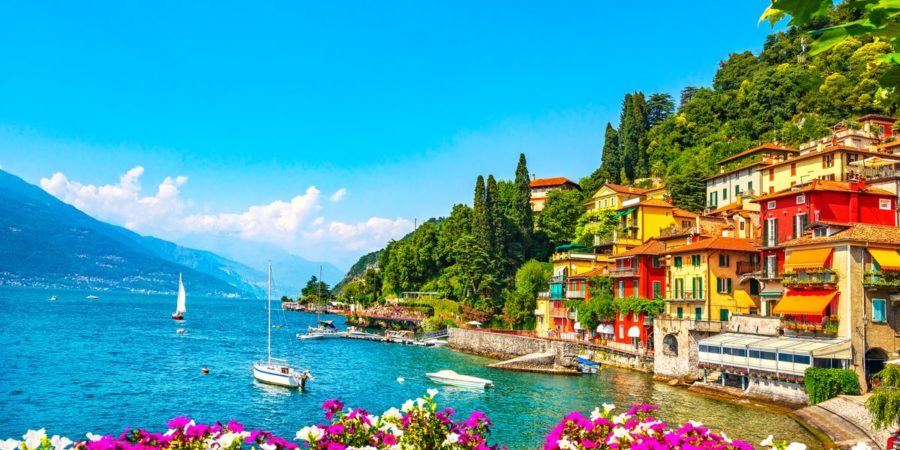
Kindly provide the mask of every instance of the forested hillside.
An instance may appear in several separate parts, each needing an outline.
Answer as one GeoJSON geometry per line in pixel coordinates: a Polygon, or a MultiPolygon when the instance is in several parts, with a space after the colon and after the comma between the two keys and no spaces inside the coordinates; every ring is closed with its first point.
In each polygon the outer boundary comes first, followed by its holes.
{"type": "Polygon", "coordinates": [[[864,14],[842,3],[798,26],[768,36],[759,55],[747,51],[731,54],[718,68],[711,87],[685,87],[677,105],[670,94],[633,92],[624,95],[619,124],[606,124],[604,146],[598,150],[601,165],[586,164],[583,177],[579,181],[583,191],[551,191],[541,214],[534,220],[529,204],[528,171],[522,154],[513,181],[497,181],[493,176],[477,178],[472,207],[456,204],[447,218],[426,222],[403,240],[390,243],[378,256],[378,268],[344,287],[367,295],[370,300],[407,291],[434,291],[447,298],[462,300],[468,312],[503,313],[505,317],[519,317],[534,308],[534,295],[515,290],[526,283],[530,292],[545,288],[536,265],[527,270],[519,270],[527,260],[546,261],[554,246],[580,240],[610,230],[610,217],[601,211],[585,213],[584,202],[605,182],[625,184],[655,178],[665,180],[676,206],[697,212],[704,207],[705,177],[713,173],[718,160],[764,142],[776,141],[793,146],[828,135],[835,124],[869,113],[895,114],[897,96],[881,95],[879,80],[892,67],[889,56],[894,50],[887,41],[862,36],[845,38],[837,45],[815,55],[807,51],[811,39],[807,31],[857,20],[864,14]]]}

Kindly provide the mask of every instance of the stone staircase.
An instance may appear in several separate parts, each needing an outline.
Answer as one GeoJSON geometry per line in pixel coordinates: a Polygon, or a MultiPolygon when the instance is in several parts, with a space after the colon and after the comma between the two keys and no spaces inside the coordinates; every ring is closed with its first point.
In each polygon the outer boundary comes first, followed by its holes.
{"type": "Polygon", "coordinates": [[[866,396],[848,396],[842,395],[827,401],[795,411],[796,415],[808,423],[827,434],[840,449],[848,449],[859,442],[863,442],[875,449],[883,450],[887,439],[887,432],[876,432],[872,426],[864,406],[866,396]]]}

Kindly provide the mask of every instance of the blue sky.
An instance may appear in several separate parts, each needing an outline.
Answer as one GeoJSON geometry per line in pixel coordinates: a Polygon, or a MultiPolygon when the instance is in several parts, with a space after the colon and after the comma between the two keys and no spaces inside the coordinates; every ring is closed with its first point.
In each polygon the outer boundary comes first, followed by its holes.
{"type": "Polygon", "coordinates": [[[410,2],[100,2],[59,4],[17,1],[0,3],[0,167],[44,187],[99,218],[190,245],[198,232],[280,243],[290,252],[347,266],[359,255],[410,229],[411,220],[446,214],[454,202],[470,202],[471,188],[478,173],[511,178],[519,151],[527,154],[530,170],[539,177],[563,175],[576,180],[598,166],[605,122],[616,121],[623,94],[635,90],[676,94],[686,85],[709,85],[719,61],[734,51],[758,51],[771,28],[756,22],[768,1],[741,2],[486,2],[482,1],[410,2]]]}

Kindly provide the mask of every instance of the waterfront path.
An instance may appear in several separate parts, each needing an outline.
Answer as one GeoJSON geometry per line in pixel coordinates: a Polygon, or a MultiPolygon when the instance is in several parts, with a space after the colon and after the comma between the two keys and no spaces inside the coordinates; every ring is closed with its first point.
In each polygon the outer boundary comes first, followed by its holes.
{"type": "Polygon", "coordinates": [[[847,449],[860,442],[864,442],[873,448],[883,450],[887,439],[886,433],[874,431],[864,404],[867,396],[850,396],[842,395],[815,405],[798,410],[794,413],[803,420],[828,435],[839,448],[847,449]]]}

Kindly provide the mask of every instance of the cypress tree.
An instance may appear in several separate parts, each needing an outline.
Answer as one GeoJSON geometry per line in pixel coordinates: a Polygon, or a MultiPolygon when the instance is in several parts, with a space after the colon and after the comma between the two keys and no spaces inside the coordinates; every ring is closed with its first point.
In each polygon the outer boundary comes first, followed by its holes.
{"type": "Polygon", "coordinates": [[[513,211],[513,219],[516,225],[521,228],[526,240],[531,236],[534,226],[534,219],[530,201],[530,177],[524,153],[520,153],[518,164],[516,169],[515,180],[515,193],[513,211]]]}
{"type": "Polygon", "coordinates": [[[493,175],[489,175],[486,188],[485,205],[485,209],[489,224],[490,248],[492,259],[502,259],[504,255],[504,244],[505,238],[504,215],[500,203],[500,196],[498,186],[493,175]]]}
{"type": "Polygon", "coordinates": [[[485,182],[483,176],[479,175],[476,182],[473,207],[473,236],[476,242],[479,246],[490,254],[491,237],[489,229],[490,228],[486,202],[485,182]]]}
{"type": "Polygon", "coordinates": [[[634,178],[634,168],[637,161],[637,146],[638,140],[636,137],[634,119],[632,94],[628,93],[624,97],[622,110],[620,116],[619,128],[620,150],[620,170],[625,175],[619,177],[618,182],[624,182],[623,178],[630,180],[634,178]]]}
{"type": "Polygon", "coordinates": [[[604,144],[601,159],[601,166],[610,177],[608,181],[619,182],[619,175],[621,166],[620,159],[620,153],[619,136],[617,131],[608,121],[605,133],[604,144]]]}
{"type": "Polygon", "coordinates": [[[634,171],[634,179],[649,177],[649,161],[647,153],[648,142],[647,139],[647,134],[649,130],[649,109],[644,94],[640,92],[636,92],[632,98],[633,105],[632,110],[634,117],[633,125],[637,140],[636,151],[636,161],[634,171]]]}

